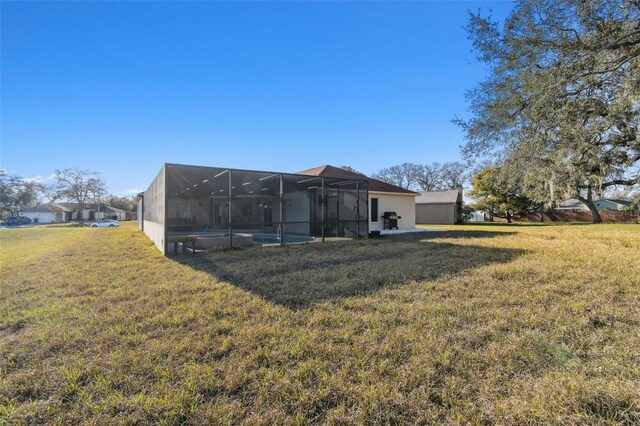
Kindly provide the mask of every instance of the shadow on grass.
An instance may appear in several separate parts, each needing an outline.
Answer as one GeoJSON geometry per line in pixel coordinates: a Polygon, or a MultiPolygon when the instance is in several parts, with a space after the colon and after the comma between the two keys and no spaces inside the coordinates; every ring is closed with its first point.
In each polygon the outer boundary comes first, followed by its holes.
{"type": "Polygon", "coordinates": [[[412,281],[431,280],[444,276],[460,274],[475,268],[494,263],[506,263],[525,253],[526,250],[455,244],[437,241],[446,238],[487,238],[515,234],[511,232],[460,231],[431,232],[397,235],[380,239],[295,245],[284,248],[251,248],[240,251],[210,253],[191,256],[178,256],[176,260],[197,270],[207,272],[221,281],[225,281],[280,305],[295,309],[307,307],[315,303],[341,298],[368,295],[385,288],[405,284],[412,281]]]}
{"type": "Polygon", "coordinates": [[[456,239],[460,238],[465,239],[492,238],[513,235],[517,234],[517,231],[509,230],[491,231],[463,229],[454,229],[456,230],[427,231],[420,233],[395,234],[393,237],[406,240],[415,240],[419,241],[424,240],[449,239],[456,239]]]}
{"type": "Polygon", "coordinates": [[[512,223],[502,222],[491,222],[488,221],[484,222],[471,222],[464,224],[466,225],[482,227],[545,227],[565,225],[581,226],[586,225],[593,225],[593,222],[574,222],[552,221],[538,222],[516,221],[512,223]]]}

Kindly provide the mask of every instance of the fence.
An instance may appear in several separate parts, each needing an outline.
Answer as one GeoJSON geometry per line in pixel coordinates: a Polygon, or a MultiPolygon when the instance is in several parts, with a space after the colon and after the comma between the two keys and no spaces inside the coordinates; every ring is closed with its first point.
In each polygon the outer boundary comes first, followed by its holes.
{"type": "MultiPolygon", "coordinates": [[[[555,211],[553,212],[544,212],[544,221],[559,222],[592,222],[593,218],[591,212],[582,212],[555,211]]],[[[637,223],[640,219],[638,216],[633,213],[618,211],[599,211],[600,215],[604,223],[637,223]]],[[[515,221],[540,222],[540,213],[530,214],[524,217],[512,218],[515,221]]],[[[506,219],[494,217],[494,222],[506,222],[506,219]]],[[[489,214],[485,212],[485,221],[489,221],[489,214]]]]}

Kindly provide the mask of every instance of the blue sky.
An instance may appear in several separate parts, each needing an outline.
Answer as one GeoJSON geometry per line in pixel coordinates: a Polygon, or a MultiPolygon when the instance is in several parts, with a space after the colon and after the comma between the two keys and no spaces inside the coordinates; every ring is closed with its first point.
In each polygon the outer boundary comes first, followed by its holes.
{"type": "Polygon", "coordinates": [[[280,2],[276,3],[152,2],[1,2],[1,148],[0,167],[19,176],[47,178],[56,168],[76,167],[101,172],[111,192],[122,195],[146,188],[164,162],[295,172],[324,164],[349,165],[367,174],[400,162],[428,163],[459,160],[462,132],[450,122],[456,116],[467,116],[464,94],[484,76],[484,67],[476,62],[464,29],[470,11],[492,12],[501,21],[511,8],[511,2],[280,2]]]}

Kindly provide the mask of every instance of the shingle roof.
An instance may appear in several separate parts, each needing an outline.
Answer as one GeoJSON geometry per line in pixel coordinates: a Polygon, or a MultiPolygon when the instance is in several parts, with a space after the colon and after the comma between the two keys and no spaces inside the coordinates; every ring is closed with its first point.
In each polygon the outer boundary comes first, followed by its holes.
{"type": "Polygon", "coordinates": [[[66,212],[71,211],[62,205],[57,203],[51,203],[47,204],[42,204],[29,208],[21,210],[24,214],[25,212],[29,213],[44,212],[60,212],[64,211],[66,212]]]}
{"type": "Polygon", "coordinates": [[[627,206],[629,206],[633,203],[630,201],[621,199],[605,198],[606,199],[598,200],[596,201],[602,201],[602,200],[610,202],[627,206]]]}
{"type": "Polygon", "coordinates": [[[105,205],[101,205],[101,210],[107,211],[118,212],[126,212],[125,210],[119,209],[112,206],[105,205]]]}
{"type": "Polygon", "coordinates": [[[420,196],[416,197],[416,204],[439,204],[456,203],[461,192],[457,189],[449,189],[451,190],[429,191],[424,191],[420,193],[420,196]]]}
{"type": "Polygon", "coordinates": [[[55,203],[65,208],[66,210],[71,211],[77,211],[78,207],[78,203],[65,202],[61,202],[59,203],[55,203]]]}
{"type": "MultiPolygon", "coordinates": [[[[71,211],[76,212],[79,208],[79,203],[69,202],[63,202],[59,203],[54,203],[62,207],[67,211],[71,211]]],[[[126,211],[110,206],[100,203],[100,210],[103,211],[122,212],[126,211]]],[[[97,210],[97,203],[85,203],[84,208],[86,210],[97,210]]]]}
{"type": "Polygon", "coordinates": [[[576,198],[570,198],[560,202],[557,204],[557,208],[564,209],[579,209],[583,207],[585,205],[576,198]]]}
{"type": "MultiPolygon", "coordinates": [[[[557,208],[564,209],[579,209],[587,206],[576,198],[569,198],[558,203],[557,208]]],[[[603,201],[609,202],[626,206],[633,204],[630,201],[621,199],[604,198],[602,199],[594,200],[594,204],[603,201]]]]}
{"type": "Polygon", "coordinates": [[[396,186],[380,180],[368,177],[365,175],[356,173],[333,166],[327,165],[318,167],[298,172],[298,174],[343,179],[353,179],[364,180],[368,182],[368,191],[395,193],[410,195],[418,195],[418,193],[396,186]]]}

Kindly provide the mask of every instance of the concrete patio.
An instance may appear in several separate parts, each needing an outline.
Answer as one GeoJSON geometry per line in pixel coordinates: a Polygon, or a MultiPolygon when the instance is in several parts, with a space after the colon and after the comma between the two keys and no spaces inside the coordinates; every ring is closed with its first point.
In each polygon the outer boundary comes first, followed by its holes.
{"type": "Polygon", "coordinates": [[[391,235],[408,233],[421,232],[439,232],[443,231],[441,229],[425,228],[402,228],[398,229],[391,229],[381,230],[380,233],[382,235],[391,235]]]}

